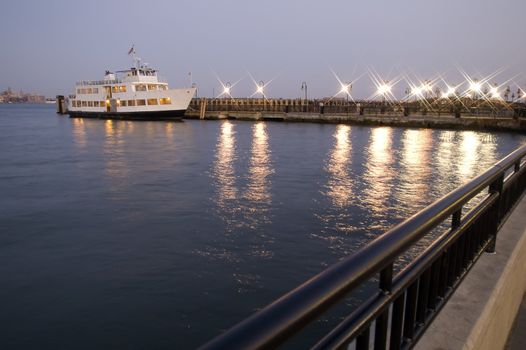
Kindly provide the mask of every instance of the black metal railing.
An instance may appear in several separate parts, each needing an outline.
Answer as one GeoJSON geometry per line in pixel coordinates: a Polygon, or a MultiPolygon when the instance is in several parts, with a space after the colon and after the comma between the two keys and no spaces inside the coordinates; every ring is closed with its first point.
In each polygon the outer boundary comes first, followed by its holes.
{"type": "Polygon", "coordinates": [[[321,317],[329,308],[341,302],[352,292],[377,275],[379,283],[373,297],[363,303],[313,346],[314,349],[344,348],[355,341],[356,350],[365,349],[403,349],[412,347],[475,262],[485,251],[494,252],[497,233],[501,225],[526,188],[526,165],[523,161],[526,154],[526,144],[500,161],[481,175],[446,195],[418,213],[389,230],[355,253],[317,275],[228,331],[204,345],[202,349],[239,349],[274,348],[282,344],[302,329],[321,317]],[[428,247],[398,273],[393,270],[394,265],[414,244],[445,223],[448,225],[428,247]],[[462,209],[474,196],[485,194],[475,206],[464,214],[462,209]],[[445,222],[451,218],[451,223],[445,222]]]}

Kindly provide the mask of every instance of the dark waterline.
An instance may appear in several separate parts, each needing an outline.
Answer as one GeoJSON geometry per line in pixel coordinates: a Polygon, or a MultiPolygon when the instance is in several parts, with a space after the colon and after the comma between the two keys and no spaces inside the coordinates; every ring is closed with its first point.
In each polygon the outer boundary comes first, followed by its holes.
{"type": "Polygon", "coordinates": [[[53,106],[0,105],[0,281],[0,348],[194,348],[374,238],[383,231],[484,170],[525,141],[525,136],[516,134],[416,129],[357,127],[345,125],[295,124],[220,121],[136,122],[71,119],[55,115],[53,106]]]}

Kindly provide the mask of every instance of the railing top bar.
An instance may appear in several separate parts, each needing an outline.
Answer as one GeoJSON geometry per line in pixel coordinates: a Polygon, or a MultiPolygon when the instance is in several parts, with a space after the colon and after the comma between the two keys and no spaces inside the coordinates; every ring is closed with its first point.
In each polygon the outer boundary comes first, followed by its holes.
{"type": "Polygon", "coordinates": [[[300,329],[310,320],[333,304],[360,283],[379,271],[454,212],[504,174],[506,170],[526,155],[526,144],[504,158],[482,174],[444,196],[408,219],[392,228],[355,253],[320,273],[231,329],[205,345],[202,349],[219,349],[272,348],[282,343],[287,337],[300,329]]]}
{"type": "Polygon", "coordinates": [[[505,169],[509,168],[524,157],[526,156],[526,144],[523,145],[502,159],[493,166],[506,170],[505,169]]]}

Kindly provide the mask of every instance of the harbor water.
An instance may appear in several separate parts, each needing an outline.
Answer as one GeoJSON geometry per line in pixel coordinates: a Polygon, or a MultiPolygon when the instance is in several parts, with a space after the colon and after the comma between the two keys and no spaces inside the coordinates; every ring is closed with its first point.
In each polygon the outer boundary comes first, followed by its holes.
{"type": "Polygon", "coordinates": [[[108,348],[145,349],[184,349],[197,347],[338,260],[356,250],[391,227],[491,166],[491,165],[526,141],[525,135],[509,133],[393,128],[325,124],[229,121],[139,122],[83,119],[71,119],[55,114],[54,105],[0,105],[0,349],[85,349],[108,348]]]}

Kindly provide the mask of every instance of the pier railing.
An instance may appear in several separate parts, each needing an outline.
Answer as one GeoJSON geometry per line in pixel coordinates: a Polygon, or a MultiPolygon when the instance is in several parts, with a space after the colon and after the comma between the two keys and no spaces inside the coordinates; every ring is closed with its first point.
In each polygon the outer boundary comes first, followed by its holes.
{"type": "Polygon", "coordinates": [[[378,277],[378,285],[371,298],[364,302],[314,345],[313,349],[344,348],[353,343],[357,349],[405,349],[413,346],[477,260],[485,252],[494,252],[497,233],[501,225],[526,188],[526,144],[483,173],[391,229],[355,253],[317,275],[228,331],[204,345],[202,349],[249,349],[274,348],[284,343],[310,324],[321,318],[328,309],[342,302],[348,295],[362,286],[372,278],[378,277]],[[396,274],[392,267],[408,250],[433,230],[446,224],[447,228],[413,260],[396,274]],[[478,195],[484,197],[466,213],[463,209],[469,201],[478,195]]]}
{"type": "Polygon", "coordinates": [[[404,116],[417,115],[467,117],[479,117],[522,118],[526,117],[526,104],[521,101],[510,102],[502,101],[493,101],[469,99],[459,99],[454,101],[443,99],[433,99],[417,101],[398,101],[394,102],[384,101],[354,101],[342,99],[322,99],[318,100],[290,99],[237,98],[217,98],[213,99],[195,98],[190,102],[190,110],[199,111],[202,103],[206,104],[206,111],[213,112],[254,112],[277,113],[306,113],[348,115],[404,116]]]}

